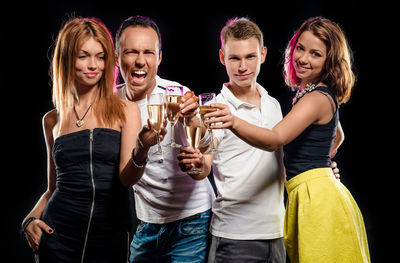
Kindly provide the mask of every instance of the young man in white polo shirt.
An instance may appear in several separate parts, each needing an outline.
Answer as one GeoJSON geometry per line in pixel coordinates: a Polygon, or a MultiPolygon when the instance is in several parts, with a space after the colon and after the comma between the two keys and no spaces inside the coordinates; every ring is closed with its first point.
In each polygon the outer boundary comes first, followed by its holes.
{"type": "MultiPolygon", "coordinates": [[[[141,222],[136,232],[131,245],[130,262],[204,262],[206,256],[208,244],[208,231],[210,219],[210,209],[215,196],[209,180],[195,181],[179,169],[176,157],[180,149],[163,147],[164,155],[152,155],[157,150],[157,146],[152,146],[149,151],[148,160],[142,177],[138,183],[133,186],[135,196],[136,214],[141,222]]],[[[153,93],[165,93],[166,85],[180,86],[179,83],[163,79],[157,76],[158,65],[161,61],[161,38],[159,30],[154,21],[148,17],[137,16],[126,19],[121,25],[116,36],[116,48],[120,70],[125,83],[118,87],[118,95],[124,99],[134,101],[140,106],[142,123],[147,123],[148,117],[146,95],[153,93]]],[[[192,96],[184,101],[182,111],[194,115],[198,105],[192,96]]],[[[175,126],[175,142],[182,144],[186,141],[182,124],[178,122],[175,126]]],[[[164,137],[163,144],[170,142],[171,127],[169,123],[166,128],[168,132],[164,137]]],[[[184,87],[184,93],[189,89],[184,87]]]]}
{"type": "MultiPolygon", "coordinates": [[[[225,130],[215,130],[215,142],[220,152],[214,155],[203,155],[197,150],[187,147],[182,148],[179,156],[181,169],[186,170],[194,166],[202,167],[202,172],[191,177],[199,180],[206,177],[209,173],[212,165],[218,195],[212,207],[213,214],[210,227],[212,241],[209,253],[209,262],[285,262],[286,256],[283,240],[283,231],[284,209],[283,199],[284,175],[281,151],[273,152],[267,152],[251,146],[227,129],[225,130]]],[[[267,51],[263,44],[263,38],[262,33],[256,24],[244,18],[227,21],[227,25],[221,30],[221,40],[220,61],[226,68],[229,78],[229,82],[224,84],[220,93],[217,97],[218,102],[228,104],[232,113],[256,125],[271,128],[282,119],[281,109],[278,101],[271,97],[265,89],[260,85],[256,81],[261,65],[265,60],[267,51]]]]}

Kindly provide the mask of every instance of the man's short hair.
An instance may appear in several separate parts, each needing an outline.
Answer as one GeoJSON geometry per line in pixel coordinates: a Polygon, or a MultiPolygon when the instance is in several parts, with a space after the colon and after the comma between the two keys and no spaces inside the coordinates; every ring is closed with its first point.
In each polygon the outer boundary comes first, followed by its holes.
{"type": "Polygon", "coordinates": [[[261,49],[264,46],[263,41],[263,35],[259,27],[253,22],[247,18],[241,17],[243,18],[237,18],[229,19],[224,27],[222,28],[220,36],[221,42],[221,48],[223,49],[225,45],[229,38],[231,38],[243,40],[248,39],[254,37],[258,40],[261,49]]]}
{"type": "Polygon", "coordinates": [[[149,17],[142,16],[136,15],[138,16],[133,16],[128,18],[124,20],[118,29],[116,35],[115,42],[117,54],[119,53],[120,39],[120,38],[122,34],[125,29],[131,26],[136,27],[134,26],[149,27],[153,29],[154,29],[157,34],[159,42],[159,51],[161,51],[161,36],[160,31],[155,21],[153,20],[149,17]]]}

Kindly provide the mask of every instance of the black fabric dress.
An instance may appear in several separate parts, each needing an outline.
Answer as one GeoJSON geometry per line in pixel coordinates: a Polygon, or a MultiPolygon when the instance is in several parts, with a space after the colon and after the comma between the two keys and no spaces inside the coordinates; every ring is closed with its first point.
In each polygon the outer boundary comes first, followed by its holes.
{"type": "Polygon", "coordinates": [[[129,207],[129,190],[120,183],[119,176],[119,166],[121,133],[115,130],[102,128],[91,130],[85,130],[68,134],[58,137],[55,141],[52,154],[56,167],[56,189],[45,208],[41,219],[47,223],[55,232],[50,235],[44,233],[40,241],[38,259],[42,262],[127,262],[129,251],[130,225],[131,219],[129,207]]]}

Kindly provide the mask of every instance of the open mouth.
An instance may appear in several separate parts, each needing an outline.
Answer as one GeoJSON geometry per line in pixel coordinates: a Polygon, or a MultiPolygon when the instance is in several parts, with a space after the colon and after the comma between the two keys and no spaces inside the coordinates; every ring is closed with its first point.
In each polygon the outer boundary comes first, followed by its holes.
{"type": "Polygon", "coordinates": [[[145,71],[141,70],[136,70],[132,72],[131,73],[131,77],[133,82],[138,83],[142,83],[145,79],[147,75],[147,73],[145,71]]]}

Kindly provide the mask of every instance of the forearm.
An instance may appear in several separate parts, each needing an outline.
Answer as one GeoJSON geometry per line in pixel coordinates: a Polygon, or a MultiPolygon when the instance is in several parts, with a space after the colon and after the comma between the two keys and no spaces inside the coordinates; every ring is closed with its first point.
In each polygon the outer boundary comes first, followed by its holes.
{"type": "Polygon", "coordinates": [[[336,136],[334,140],[334,148],[336,149],[340,148],[339,147],[343,142],[345,138],[344,132],[341,126],[340,122],[338,122],[336,136]]]}
{"type": "Polygon", "coordinates": [[[52,191],[48,190],[39,198],[39,199],[36,204],[33,208],[24,219],[25,220],[30,217],[34,217],[38,219],[40,218],[46,205],[52,194],[52,191]]]}
{"type": "Polygon", "coordinates": [[[120,173],[120,179],[123,185],[127,186],[127,187],[131,186],[135,184],[139,181],[143,174],[147,161],[147,157],[149,148],[142,147],[139,142],[133,150],[132,155],[132,156],[126,164],[124,168],[120,173]]]}
{"type": "Polygon", "coordinates": [[[234,116],[233,119],[231,130],[234,134],[246,142],[254,147],[264,150],[272,152],[282,147],[284,143],[277,133],[273,130],[266,129],[249,123],[243,120],[238,117],[234,116]]]}

